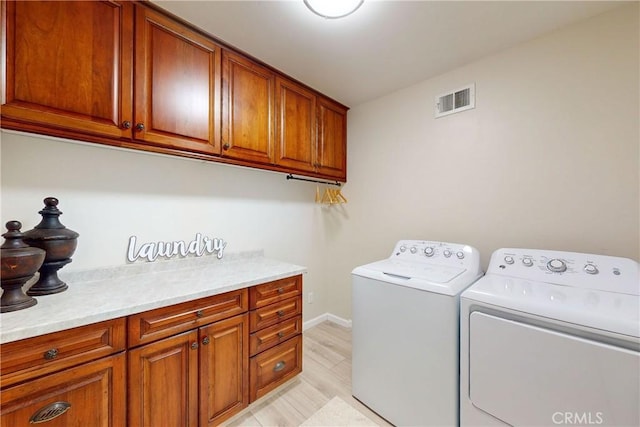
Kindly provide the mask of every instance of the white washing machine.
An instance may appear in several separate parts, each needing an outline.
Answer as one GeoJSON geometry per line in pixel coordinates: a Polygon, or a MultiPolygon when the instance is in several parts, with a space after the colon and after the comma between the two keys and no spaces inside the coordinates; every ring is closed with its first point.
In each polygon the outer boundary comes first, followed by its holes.
{"type": "Polygon", "coordinates": [[[461,295],[461,345],[460,398],[461,426],[489,425],[537,426],[580,425],[640,426],[640,280],[638,263],[630,259],[568,252],[504,248],[494,252],[486,275],[461,295]]]}
{"type": "Polygon", "coordinates": [[[400,426],[454,425],[458,423],[459,349],[459,294],[482,275],[478,251],[467,245],[429,241],[404,240],[397,243],[390,258],[355,268],[352,273],[352,395],[391,423],[400,426]]]}

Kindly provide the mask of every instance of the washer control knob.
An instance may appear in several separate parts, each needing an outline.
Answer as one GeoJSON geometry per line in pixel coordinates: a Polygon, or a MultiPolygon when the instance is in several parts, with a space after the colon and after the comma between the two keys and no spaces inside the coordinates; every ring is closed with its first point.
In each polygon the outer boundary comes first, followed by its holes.
{"type": "Polygon", "coordinates": [[[522,262],[524,266],[529,267],[533,266],[533,259],[529,258],[523,258],[522,262]]]}
{"type": "Polygon", "coordinates": [[[404,253],[406,251],[406,247],[405,246],[401,246],[400,248],[400,252],[404,253]]]}
{"type": "Polygon", "coordinates": [[[428,257],[432,257],[435,253],[434,248],[432,247],[426,247],[424,250],[425,255],[428,257]]]}
{"type": "Polygon", "coordinates": [[[555,272],[562,272],[566,271],[567,267],[565,262],[559,259],[552,259],[547,263],[547,267],[550,271],[555,272]]]}
{"type": "Polygon", "coordinates": [[[417,252],[417,248],[414,246],[415,247],[411,247],[410,250],[411,253],[414,254],[417,252]]]}
{"type": "Polygon", "coordinates": [[[514,264],[514,258],[511,256],[505,256],[504,259],[505,263],[510,265],[514,264]]]}
{"type": "Polygon", "coordinates": [[[460,251],[459,250],[456,254],[457,258],[459,259],[463,259],[465,256],[464,252],[460,251]]]}
{"type": "Polygon", "coordinates": [[[443,251],[443,255],[448,258],[452,255],[452,252],[450,250],[446,249],[443,251]]]}
{"type": "Polygon", "coordinates": [[[586,273],[594,275],[599,273],[599,271],[595,264],[587,264],[584,266],[584,270],[586,273]]]}

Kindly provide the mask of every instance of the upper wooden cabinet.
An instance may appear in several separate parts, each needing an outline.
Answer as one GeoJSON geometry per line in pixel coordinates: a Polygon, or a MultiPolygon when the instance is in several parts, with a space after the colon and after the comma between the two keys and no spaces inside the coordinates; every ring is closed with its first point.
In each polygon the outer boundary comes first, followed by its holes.
{"type": "Polygon", "coordinates": [[[339,180],[346,180],[346,144],[347,108],[326,98],[320,98],[318,106],[319,111],[318,118],[317,158],[316,171],[321,175],[333,177],[339,180]]]}
{"type": "Polygon", "coordinates": [[[152,3],[129,1],[27,1],[0,0],[2,7],[2,50],[0,95],[2,127],[68,138],[311,176],[346,181],[346,108],[247,55],[242,54],[185,22],[165,13],[152,3]]]}
{"type": "Polygon", "coordinates": [[[278,165],[303,171],[315,172],[314,157],[316,142],[316,109],[317,97],[315,93],[287,79],[278,76],[276,80],[277,129],[278,139],[276,160],[278,165]]]}
{"type": "Polygon", "coordinates": [[[132,132],[119,125],[126,117],[131,120],[132,102],[133,4],[126,2],[110,2],[2,1],[2,37],[5,59],[2,68],[2,113],[3,127],[16,123],[11,127],[66,136],[65,131],[78,131],[117,139],[130,136],[132,132]]]}
{"type": "Polygon", "coordinates": [[[222,92],[223,96],[222,109],[222,132],[223,156],[236,159],[262,163],[273,163],[274,119],[274,96],[275,74],[270,70],[240,55],[225,49],[222,58],[222,92]]]}
{"type": "Polygon", "coordinates": [[[135,118],[132,123],[134,139],[146,144],[162,146],[173,149],[215,154],[220,152],[220,131],[218,122],[220,103],[220,48],[210,40],[156,11],[136,4],[135,39],[135,118]]]}
{"type": "Polygon", "coordinates": [[[288,79],[278,77],[276,81],[276,90],[277,132],[278,138],[276,162],[278,165],[303,172],[310,172],[314,175],[342,180],[346,180],[346,120],[347,108],[302,86],[288,79]]]}

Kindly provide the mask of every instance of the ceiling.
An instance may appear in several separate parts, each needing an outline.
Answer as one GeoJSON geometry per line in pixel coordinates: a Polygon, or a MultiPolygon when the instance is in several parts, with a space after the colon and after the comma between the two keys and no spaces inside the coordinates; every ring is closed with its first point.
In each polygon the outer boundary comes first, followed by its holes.
{"type": "Polygon", "coordinates": [[[324,19],[310,12],[301,0],[268,0],[256,1],[234,0],[151,0],[156,4],[222,40],[327,95],[351,107],[414,84],[569,24],[619,6],[624,2],[576,1],[429,1],[367,0],[353,15],[337,20],[324,19]]]}

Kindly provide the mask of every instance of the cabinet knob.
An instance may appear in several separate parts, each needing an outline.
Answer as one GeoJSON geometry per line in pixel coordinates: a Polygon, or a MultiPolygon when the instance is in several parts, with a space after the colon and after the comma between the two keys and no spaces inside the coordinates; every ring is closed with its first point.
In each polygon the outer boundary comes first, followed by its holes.
{"type": "Polygon", "coordinates": [[[207,336],[205,336],[202,340],[202,344],[205,345],[206,345],[210,343],[210,338],[207,336]]]}
{"type": "Polygon", "coordinates": [[[56,358],[58,354],[58,349],[57,349],[53,348],[55,349],[51,349],[44,353],[44,358],[47,360],[52,360],[56,358]]]}
{"type": "Polygon", "coordinates": [[[283,294],[285,291],[283,287],[281,287],[277,289],[277,293],[279,294],[283,294]]]}
{"type": "Polygon", "coordinates": [[[196,350],[198,348],[198,344],[197,342],[193,342],[191,345],[191,349],[194,350],[196,350]]]}
{"type": "Polygon", "coordinates": [[[121,125],[122,128],[125,129],[130,129],[132,125],[130,121],[123,121],[121,125]]]}
{"type": "Polygon", "coordinates": [[[286,364],[285,361],[280,361],[274,365],[273,372],[278,372],[284,369],[286,364]]]}
{"type": "Polygon", "coordinates": [[[285,334],[283,334],[285,333],[281,331],[280,332],[279,331],[277,335],[279,338],[283,338],[285,334]]]}
{"type": "Polygon", "coordinates": [[[224,143],[223,145],[223,149],[226,150],[228,150],[230,148],[230,144],[228,143],[224,143]]]}
{"type": "Polygon", "coordinates": [[[285,315],[285,311],[283,310],[278,310],[277,313],[278,316],[281,317],[285,315]]]}
{"type": "Polygon", "coordinates": [[[195,314],[196,314],[196,317],[200,318],[204,316],[204,314],[202,310],[197,310],[195,314]]]}
{"type": "Polygon", "coordinates": [[[145,130],[145,127],[143,123],[137,123],[135,129],[140,132],[145,130]]]}

